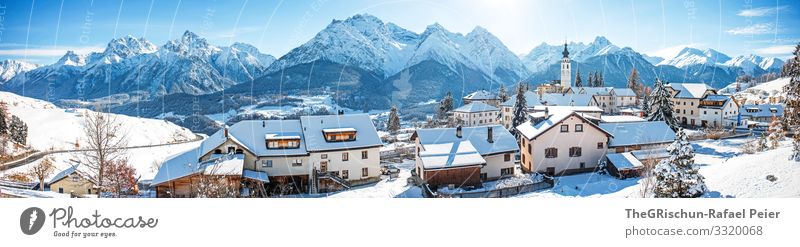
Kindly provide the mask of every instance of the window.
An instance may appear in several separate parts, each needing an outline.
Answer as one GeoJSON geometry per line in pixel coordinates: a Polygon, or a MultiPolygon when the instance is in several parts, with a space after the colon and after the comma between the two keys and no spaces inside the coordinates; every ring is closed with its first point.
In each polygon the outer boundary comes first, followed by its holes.
{"type": "Polygon", "coordinates": [[[546,149],[545,150],[545,157],[548,158],[557,158],[557,149],[555,148],[548,148],[546,149]]]}
{"type": "Polygon", "coordinates": [[[328,155],[326,154],[321,154],[321,159],[328,159],[328,155]]]}
{"type": "Polygon", "coordinates": [[[572,157],[580,157],[582,154],[582,149],[579,147],[571,147],[569,150],[569,156],[572,157]]]}
{"type": "Polygon", "coordinates": [[[586,168],[586,166],[585,162],[580,162],[580,167],[581,169],[586,168]]]}
{"type": "Polygon", "coordinates": [[[511,155],[510,153],[506,153],[504,156],[504,161],[508,162],[509,161],[511,160],[511,155]]]}
{"type": "Polygon", "coordinates": [[[527,147],[528,145],[528,153],[531,153],[532,155],[532,147],[530,143],[528,143],[527,147]]]}
{"type": "Polygon", "coordinates": [[[583,132],[583,125],[581,124],[576,124],[575,127],[575,132],[583,132]]]}
{"type": "Polygon", "coordinates": [[[560,131],[563,132],[568,132],[569,130],[569,125],[561,125],[560,127],[560,131]]]}
{"type": "Polygon", "coordinates": [[[262,167],[273,167],[273,161],[271,160],[262,160],[262,167]]]}
{"type": "Polygon", "coordinates": [[[598,142],[597,145],[597,149],[603,149],[604,147],[604,143],[602,142],[598,142]]]}
{"type": "Polygon", "coordinates": [[[78,182],[80,181],[80,177],[76,175],[71,175],[70,177],[73,182],[78,182]]]}
{"type": "Polygon", "coordinates": [[[343,153],[342,154],[342,161],[348,161],[349,159],[349,153],[345,152],[343,153]]]}
{"type": "Polygon", "coordinates": [[[292,161],[292,165],[293,167],[297,167],[302,166],[302,160],[300,159],[296,159],[292,161]]]}
{"type": "Polygon", "coordinates": [[[349,177],[349,170],[342,170],[341,173],[341,178],[344,179],[348,179],[349,177]]]}
{"type": "Polygon", "coordinates": [[[361,155],[362,159],[368,159],[368,152],[369,151],[365,150],[361,152],[361,155]]]}
{"type": "Polygon", "coordinates": [[[488,176],[487,173],[480,173],[480,180],[487,180],[488,176]]]}
{"type": "Polygon", "coordinates": [[[514,173],[513,167],[509,167],[511,168],[505,168],[501,169],[501,176],[504,176],[513,175],[514,173]]]}
{"type": "Polygon", "coordinates": [[[362,168],[362,177],[367,177],[368,175],[368,168],[364,167],[366,168],[362,168]]]}
{"type": "Polygon", "coordinates": [[[63,190],[63,188],[58,188],[58,193],[64,193],[63,190]]]}
{"type": "Polygon", "coordinates": [[[88,194],[92,194],[92,193],[91,189],[88,189],[87,192],[88,194]]]}

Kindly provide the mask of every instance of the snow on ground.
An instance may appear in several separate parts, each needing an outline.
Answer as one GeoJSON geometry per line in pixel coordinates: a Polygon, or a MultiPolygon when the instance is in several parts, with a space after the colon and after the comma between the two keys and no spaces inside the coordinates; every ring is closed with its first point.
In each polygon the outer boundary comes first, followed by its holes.
{"type": "Polygon", "coordinates": [[[404,160],[403,163],[395,164],[400,170],[399,178],[391,179],[386,178],[375,184],[360,186],[352,188],[349,190],[333,193],[325,196],[333,198],[422,198],[422,193],[419,187],[408,185],[407,180],[411,175],[411,170],[414,169],[415,163],[413,160],[404,160]]]}
{"type": "MultiPolygon", "coordinates": [[[[59,150],[70,150],[75,149],[75,142],[83,136],[81,128],[82,116],[91,111],[83,109],[61,109],[50,103],[45,101],[29,98],[6,92],[0,92],[0,100],[7,103],[10,113],[19,117],[28,125],[28,144],[38,150],[47,150],[52,148],[59,150]]],[[[131,117],[123,115],[112,114],[118,119],[128,139],[128,146],[137,146],[169,143],[178,140],[190,140],[195,138],[194,134],[189,130],[166,121],[162,120],[131,117]]],[[[157,170],[153,169],[154,163],[159,163],[167,157],[190,149],[198,146],[200,141],[189,143],[147,148],[128,149],[125,154],[143,180],[152,178],[157,170]]],[[[52,155],[55,161],[56,173],[73,165],[76,153],[62,153],[52,155]]],[[[23,166],[0,172],[0,175],[15,172],[26,172],[34,165],[38,164],[39,160],[23,166]]]]}
{"type": "Polygon", "coordinates": [[[49,191],[43,191],[22,189],[0,186],[0,193],[16,197],[33,198],[70,198],[70,194],[66,194],[49,191]]]}
{"type": "MultiPolygon", "coordinates": [[[[6,103],[11,114],[20,117],[28,126],[28,144],[36,150],[46,150],[51,148],[60,149],[75,149],[75,143],[82,135],[81,123],[83,115],[92,111],[83,109],[61,109],[50,103],[40,100],[29,98],[6,92],[0,92],[0,100],[6,103]]],[[[195,137],[191,131],[166,121],[162,120],[139,118],[113,114],[122,125],[122,129],[128,137],[128,146],[157,144],[166,143],[175,139],[189,140],[195,137]]]]}
{"type": "MultiPolygon", "coordinates": [[[[735,94],[737,98],[742,98],[746,99],[746,104],[759,104],[768,103],[767,98],[777,96],[785,96],[783,89],[790,82],[790,78],[786,77],[787,78],[781,78],[771,81],[759,84],[751,88],[743,89],[739,92],[735,94]]],[[[735,90],[728,89],[727,92],[735,92],[735,90]]]]}
{"type": "MultiPolygon", "coordinates": [[[[744,138],[720,140],[708,140],[692,143],[695,150],[695,163],[699,168],[709,190],[704,197],[800,197],[800,163],[787,160],[791,150],[791,144],[789,140],[784,140],[779,148],[750,155],[741,153],[738,147],[750,139],[744,138]],[[766,179],[767,175],[777,176],[776,182],[771,182],[766,179]]],[[[519,197],[639,197],[640,188],[640,178],[632,178],[620,180],[607,175],[598,175],[593,172],[557,178],[557,184],[551,189],[520,195],[519,197]]]]}

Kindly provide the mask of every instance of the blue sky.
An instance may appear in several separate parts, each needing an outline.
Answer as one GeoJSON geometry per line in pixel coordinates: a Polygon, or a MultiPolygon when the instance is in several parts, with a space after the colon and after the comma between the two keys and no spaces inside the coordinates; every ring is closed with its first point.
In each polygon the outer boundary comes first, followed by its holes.
{"type": "Polygon", "coordinates": [[[715,49],[732,56],[753,53],[765,56],[789,57],[792,48],[800,38],[800,1],[778,0],[764,1],[752,0],[730,1],[614,1],[587,0],[583,1],[465,0],[399,0],[377,1],[355,0],[293,0],[289,1],[197,0],[0,0],[0,59],[19,59],[37,63],[52,63],[68,50],[84,53],[102,50],[111,38],[124,36],[145,37],[156,45],[163,45],[167,40],[178,38],[186,29],[195,32],[217,45],[228,45],[237,41],[253,44],[263,52],[279,57],[310,39],[334,19],[343,19],[359,13],[367,13],[416,32],[422,32],[428,25],[438,22],[451,31],[465,33],[480,25],[493,33],[517,54],[523,54],[542,42],[553,44],[562,43],[565,38],[571,41],[588,42],[600,34],[621,47],[628,46],[649,55],[670,56],[686,46],[715,49]]]}

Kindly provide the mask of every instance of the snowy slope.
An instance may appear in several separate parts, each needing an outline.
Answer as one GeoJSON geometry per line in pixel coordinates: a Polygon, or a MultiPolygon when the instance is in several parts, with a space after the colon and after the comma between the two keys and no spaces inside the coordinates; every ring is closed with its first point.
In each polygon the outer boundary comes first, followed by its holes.
{"type": "MultiPolygon", "coordinates": [[[[28,144],[35,149],[42,150],[57,149],[55,150],[75,149],[76,140],[84,148],[81,126],[82,115],[91,111],[83,109],[61,109],[48,102],[29,98],[6,92],[0,92],[0,99],[7,104],[10,113],[19,117],[28,125],[28,144]]],[[[122,129],[128,140],[128,146],[135,146],[161,144],[176,141],[192,140],[196,137],[191,131],[163,120],[139,118],[113,114],[122,125],[122,129]]],[[[137,171],[144,178],[151,177],[156,171],[152,169],[154,162],[160,162],[168,156],[197,146],[200,142],[193,142],[184,144],[147,148],[128,149],[126,155],[137,171]]],[[[75,154],[71,153],[53,155],[58,170],[65,169],[73,163],[69,161],[75,158],[75,154]]],[[[8,172],[24,172],[39,161],[20,167],[12,169],[8,172]]]]}
{"type": "Polygon", "coordinates": [[[663,61],[658,65],[669,65],[674,66],[680,68],[685,68],[692,65],[712,65],[723,64],[731,59],[730,57],[724,54],[712,49],[708,49],[702,50],[690,47],[686,47],[678,53],[675,57],[663,61]]]}

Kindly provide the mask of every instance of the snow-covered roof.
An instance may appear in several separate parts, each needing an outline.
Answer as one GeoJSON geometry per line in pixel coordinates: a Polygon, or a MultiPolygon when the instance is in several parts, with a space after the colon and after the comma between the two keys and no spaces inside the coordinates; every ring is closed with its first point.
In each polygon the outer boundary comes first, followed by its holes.
{"type": "Polygon", "coordinates": [[[463,141],[447,142],[423,145],[425,150],[420,151],[419,155],[423,166],[426,169],[444,169],[458,167],[481,165],[487,163],[478,152],[468,139],[463,141]]]}
{"type": "Polygon", "coordinates": [[[460,107],[453,110],[455,112],[460,112],[471,113],[478,112],[495,111],[499,111],[499,109],[498,108],[479,101],[476,101],[469,104],[460,107]]]}
{"type": "Polygon", "coordinates": [[[236,154],[234,155],[229,155],[223,156],[216,160],[211,160],[201,163],[203,174],[208,175],[233,176],[240,176],[243,174],[244,154],[236,154]]]}
{"type": "Polygon", "coordinates": [[[52,184],[64,178],[77,171],[77,168],[80,166],[77,164],[71,166],[55,175],[50,181],[49,184],[52,184]]]}
{"type": "Polygon", "coordinates": [[[358,131],[354,128],[350,128],[348,127],[346,128],[330,128],[322,129],[322,132],[325,133],[334,133],[351,132],[356,132],[358,131]]]}
{"type": "Polygon", "coordinates": [[[246,178],[259,181],[266,183],[269,183],[269,176],[267,172],[262,171],[244,170],[242,174],[243,177],[246,178]]]}
{"type": "Polygon", "coordinates": [[[606,157],[610,163],[611,162],[618,170],[633,169],[638,167],[642,167],[644,165],[640,161],[629,152],[623,153],[615,153],[607,154],[606,157]]]}
{"type": "Polygon", "coordinates": [[[602,109],[596,106],[535,106],[533,109],[534,112],[538,112],[543,111],[546,109],[550,111],[573,111],[581,113],[602,113],[603,111],[602,109]]]}
{"type": "Polygon", "coordinates": [[[216,158],[202,162],[198,162],[198,158],[202,155],[198,148],[170,157],[162,164],[157,173],[151,182],[152,185],[157,185],[174,180],[202,172],[207,175],[224,175],[229,176],[242,175],[243,169],[244,155],[240,154],[230,155],[222,155],[216,158]]]}
{"type": "Polygon", "coordinates": [[[494,93],[484,90],[479,90],[477,91],[469,94],[463,97],[463,99],[472,100],[492,100],[497,99],[497,97],[494,93]]]}
{"type": "Polygon", "coordinates": [[[580,94],[596,95],[611,96],[611,91],[615,88],[611,87],[581,87],[576,91],[580,94]]]}
{"type": "MultiPolygon", "coordinates": [[[[305,142],[303,136],[301,124],[299,120],[245,120],[237,123],[229,127],[229,136],[236,142],[243,146],[257,156],[288,156],[305,155],[307,154],[305,142]],[[298,148],[268,149],[265,141],[268,136],[275,138],[280,137],[284,139],[300,139],[300,144],[298,148]]],[[[204,150],[203,154],[209,153],[204,150]]],[[[218,144],[211,149],[220,145],[218,144]]]]}
{"type": "Polygon", "coordinates": [[[665,86],[670,87],[677,92],[674,97],[681,98],[692,98],[699,99],[704,97],[706,91],[710,90],[714,91],[713,88],[704,83],[670,83],[665,86]]]}
{"type": "Polygon", "coordinates": [[[610,141],[608,146],[612,147],[664,143],[673,142],[676,133],[663,121],[645,121],[643,122],[630,122],[608,123],[602,123],[598,126],[615,136],[610,141]]]}
{"type": "MultiPolygon", "coordinates": [[[[539,95],[535,93],[530,91],[525,91],[524,95],[526,102],[526,107],[532,107],[540,105],[542,105],[539,99],[539,95]]],[[[512,107],[516,104],[516,94],[512,94],[514,95],[509,95],[510,99],[500,104],[501,106],[505,106],[512,107]]]]}
{"type": "Polygon", "coordinates": [[[632,107],[625,107],[627,108],[623,108],[618,112],[625,113],[631,113],[631,114],[643,112],[644,111],[638,108],[632,107]]]}
{"type": "Polygon", "coordinates": [[[333,150],[381,146],[383,145],[371,120],[367,114],[346,114],[342,115],[304,116],[300,119],[302,126],[306,149],[309,151],[316,151],[333,150]],[[335,128],[350,128],[354,129],[358,132],[356,140],[343,142],[327,142],[323,135],[323,129],[333,129],[335,128]]]}
{"type": "Polygon", "coordinates": [[[641,122],[648,121],[644,119],[636,116],[622,115],[602,115],[600,120],[604,123],[609,123],[630,122],[641,122]]]}
{"type": "MultiPolygon", "coordinates": [[[[229,132],[229,136],[227,138],[225,135],[225,130],[226,128],[230,131],[230,128],[226,127],[224,127],[213,134],[202,141],[199,148],[202,154],[206,154],[212,151],[224,143],[229,139],[234,142],[246,148],[248,148],[234,136],[229,132]]],[[[233,125],[235,126],[238,125],[242,122],[233,125]]]]}
{"type": "Polygon", "coordinates": [[[289,135],[275,134],[271,133],[265,135],[265,140],[294,140],[301,139],[301,136],[299,135],[289,135]]]}
{"type": "Polygon", "coordinates": [[[700,108],[723,108],[728,102],[728,101],[732,100],[732,96],[728,95],[720,95],[710,94],[712,95],[708,95],[702,99],[700,100],[705,101],[709,101],[722,102],[722,105],[719,106],[715,105],[705,105],[701,102],[700,108]]]}
{"type": "MultiPolygon", "coordinates": [[[[562,109],[556,109],[552,110],[548,109],[549,117],[537,123],[533,124],[529,120],[520,125],[515,127],[522,135],[528,139],[532,139],[537,137],[569,117],[574,116],[578,117],[586,123],[593,127],[597,127],[597,126],[580,114],[570,110],[562,109]]],[[[608,135],[612,135],[612,134],[601,128],[597,128],[608,135]]]]}
{"type": "Polygon", "coordinates": [[[632,89],[628,88],[614,88],[614,92],[616,96],[621,97],[633,97],[637,96],[635,92],[632,89]]]}
{"type": "Polygon", "coordinates": [[[546,93],[542,95],[541,101],[546,105],[557,106],[589,106],[593,100],[593,95],[587,94],[573,94],[551,93],[546,93]]]}
{"type": "Polygon", "coordinates": [[[773,116],[772,111],[775,111],[775,117],[781,117],[784,113],[784,109],[783,105],[777,104],[762,104],[758,105],[752,104],[747,105],[741,106],[739,111],[742,116],[757,117],[769,117],[773,116]],[[753,110],[757,110],[757,112],[748,112],[747,109],[753,110]]]}
{"type": "Polygon", "coordinates": [[[487,155],[506,152],[516,152],[519,148],[515,137],[501,125],[492,125],[488,126],[462,127],[462,138],[456,137],[456,128],[417,129],[414,135],[416,139],[418,137],[420,142],[427,150],[427,145],[459,142],[464,141],[469,141],[473,147],[477,150],[480,155],[487,155]],[[493,143],[488,143],[488,129],[492,127],[493,137],[493,143]]]}

